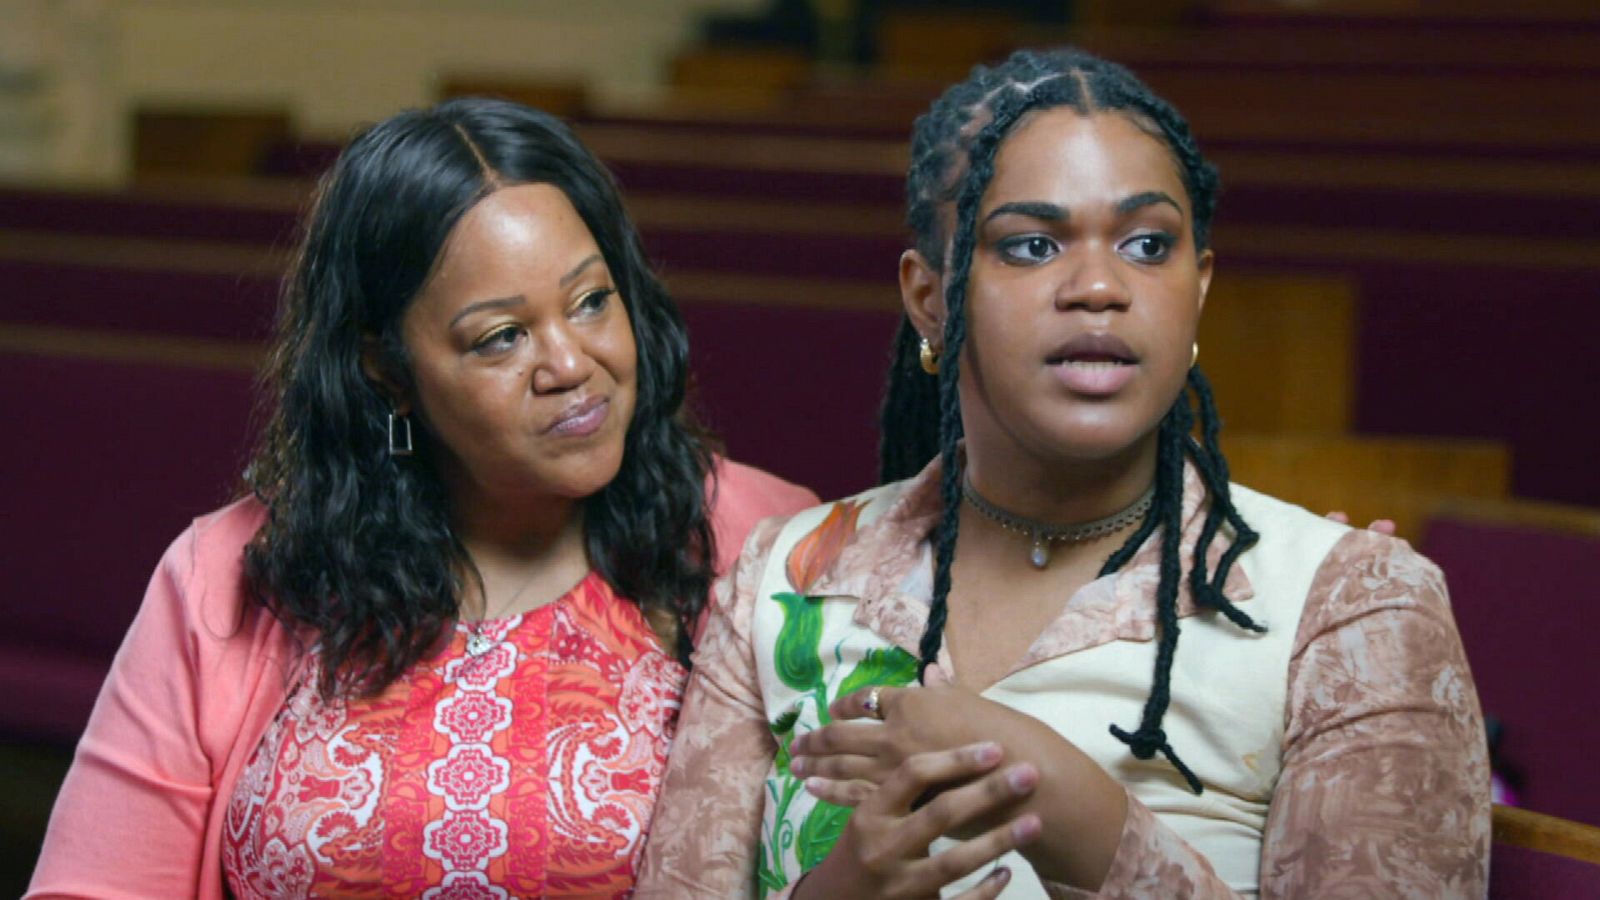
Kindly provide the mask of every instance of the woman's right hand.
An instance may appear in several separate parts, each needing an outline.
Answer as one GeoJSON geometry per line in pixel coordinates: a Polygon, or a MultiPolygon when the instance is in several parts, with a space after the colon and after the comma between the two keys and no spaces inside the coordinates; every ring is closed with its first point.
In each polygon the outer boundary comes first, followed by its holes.
{"type": "MultiPolygon", "coordinates": [[[[982,743],[949,750],[916,754],[906,759],[888,778],[857,805],[840,839],[828,856],[796,885],[793,898],[920,900],[939,897],[940,889],[1039,837],[1042,825],[1037,815],[1023,814],[930,857],[931,842],[975,820],[992,815],[1025,799],[1038,784],[1039,770],[1027,763],[998,768],[1003,752],[997,743],[982,743]]],[[[1001,867],[960,896],[960,900],[989,900],[999,895],[1011,878],[1009,870],[1001,867]]]]}

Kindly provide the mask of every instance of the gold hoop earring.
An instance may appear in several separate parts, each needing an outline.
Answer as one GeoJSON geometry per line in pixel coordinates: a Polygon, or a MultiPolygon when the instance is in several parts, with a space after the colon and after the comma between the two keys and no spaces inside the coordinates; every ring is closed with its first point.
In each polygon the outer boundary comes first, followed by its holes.
{"type": "Polygon", "coordinates": [[[935,350],[927,338],[921,338],[919,356],[922,370],[930,375],[937,375],[939,371],[940,352],[935,350]]]}
{"type": "Polygon", "coordinates": [[[1192,346],[1191,367],[1192,368],[1196,365],[1199,351],[1197,340],[1192,346]]]}

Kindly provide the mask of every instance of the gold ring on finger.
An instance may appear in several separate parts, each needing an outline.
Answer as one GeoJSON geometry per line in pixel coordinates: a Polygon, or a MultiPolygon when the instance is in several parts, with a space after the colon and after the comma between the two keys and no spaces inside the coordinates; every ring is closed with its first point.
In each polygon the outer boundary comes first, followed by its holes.
{"type": "Polygon", "coordinates": [[[865,712],[871,717],[880,721],[884,718],[881,707],[880,698],[882,687],[878,685],[874,685],[869,691],[863,705],[865,712]]]}

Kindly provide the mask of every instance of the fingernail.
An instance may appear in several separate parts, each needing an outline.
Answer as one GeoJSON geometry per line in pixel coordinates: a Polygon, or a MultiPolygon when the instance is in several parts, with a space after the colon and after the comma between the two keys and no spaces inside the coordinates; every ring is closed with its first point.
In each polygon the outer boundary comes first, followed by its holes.
{"type": "Polygon", "coordinates": [[[1027,815],[1013,823],[1011,827],[1014,840],[1020,844],[1030,841],[1039,835],[1042,829],[1042,824],[1039,818],[1033,815],[1027,815]]]}
{"type": "Polygon", "coordinates": [[[792,775],[799,776],[804,774],[806,763],[806,758],[801,755],[796,757],[791,757],[789,765],[789,770],[792,775]]]}
{"type": "Polygon", "coordinates": [[[1002,885],[1010,881],[1011,873],[1009,868],[1005,867],[999,867],[992,871],[987,877],[991,880],[1002,885]]]}
{"type": "Polygon", "coordinates": [[[992,742],[984,742],[977,745],[973,751],[973,757],[977,763],[988,765],[997,762],[1002,754],[1000,746],[992,742]]]}
{"type": "Polygon", "coordinates": [[[1017,794],[1025,793],[1031,790],[1037,783],[1037,770],[1030,766],[1023,765],[1012,769],[1007,775],[1008,784],[1017,794]]]}
{"type": "Polygon", "coordinates": [[[826,787],[826,779],[818,777],[811,777],[804,780],[803,784],[806,791],[814,796],[820,796],[820,792],[826,787]]]}

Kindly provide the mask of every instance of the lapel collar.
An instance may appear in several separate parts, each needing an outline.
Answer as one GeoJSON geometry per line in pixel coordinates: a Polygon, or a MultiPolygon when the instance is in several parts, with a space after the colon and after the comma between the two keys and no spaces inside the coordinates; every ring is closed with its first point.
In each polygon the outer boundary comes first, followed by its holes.
{"type": "MultiPolygon", "coordinates": [[[[930,539],[942,512],[939,491],[940,462],[936,457],[920,474],[885,491],[860,510],[858,501],[839,501],[828,520],[850,521],[848,534],[837,535],[832,559],[814,559],[816,572],[802,574],[811,584],[795,588],[811,596],[853,598],[856,602],[853,621],[915,656],[926,619],[932,590],[933,553],[930,539]]],[[[1093,581],[1068,599],[1060,616],[1042,632],[1017,668],[1115,640],[1149,641],[1156,635],[1155,594],[1159,582],[1161,531],[1157,529],[1121,571],[1093,581]]],[[[1192,464],[1185,467],[1181,554],[1185,575],[1178,592],[1178,615],[1185,618],[1198,613],[1188,586],[1188,563],[1203,528],[1206,494],[1202,478],[1192,464]]],[[[1236,604],[1254,597],[1253,584],[1240,566],[1234,565],[1223,591],[1236,604]]],[[[1224,527],[1207,552],[1207,571],[1213,573],[1231,538],[1231,530],[1224,527]]],[[[803,571],[791,552],[790,573],[803,571]]]]}

